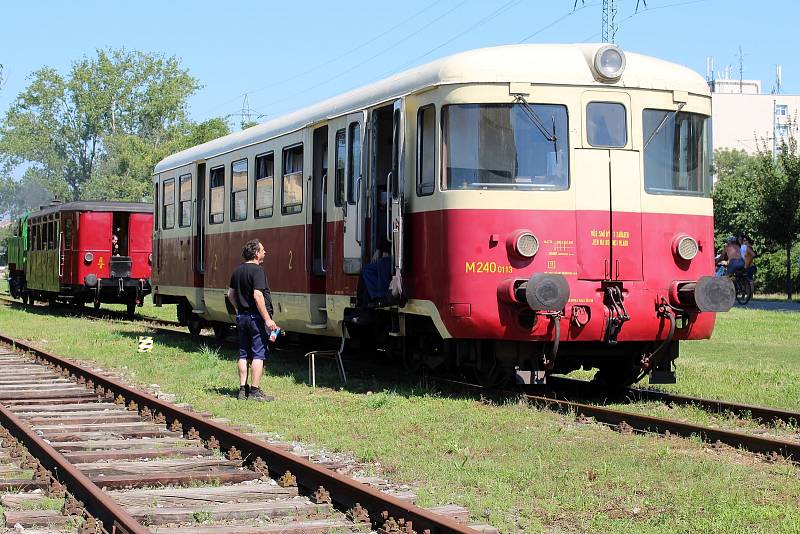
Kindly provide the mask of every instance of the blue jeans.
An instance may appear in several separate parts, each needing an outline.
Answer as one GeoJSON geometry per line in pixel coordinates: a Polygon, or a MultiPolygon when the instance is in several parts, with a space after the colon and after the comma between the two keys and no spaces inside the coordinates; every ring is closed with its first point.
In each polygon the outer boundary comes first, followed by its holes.
{"type": "Polygon", "coordinates": [[[268,347],[269,333],[266,328],[264,321],[259,314],[244,313],[236,316],[236,322],[239,339],[239,359],[260,360],[265,360],[268,353],[268,347]]]}

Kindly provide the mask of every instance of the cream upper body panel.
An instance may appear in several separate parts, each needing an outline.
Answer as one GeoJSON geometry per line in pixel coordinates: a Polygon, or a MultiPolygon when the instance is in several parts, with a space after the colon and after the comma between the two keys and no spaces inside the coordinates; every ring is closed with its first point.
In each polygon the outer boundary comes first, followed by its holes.
{"type": "Polygon", "coordinates": [[[307,126],[435,86],[456,84],[525,82],[545,85],[657,89],[673,91],[678,90],[693,94],[709,96],[709,90],[703,78],[689,68],[647,56],[626,52],[627,65],[622,76],[616,82],[600,82],[595,79],[591,65],[596,52],[603,44],[582,44],[578,45],[513,45],[474,50],[453,55],[403,72],[388,78],[248,129],[228,135],[169,156],[157,164],[154,173],[161,173],[195,162],[219,156],[307,126]]]}

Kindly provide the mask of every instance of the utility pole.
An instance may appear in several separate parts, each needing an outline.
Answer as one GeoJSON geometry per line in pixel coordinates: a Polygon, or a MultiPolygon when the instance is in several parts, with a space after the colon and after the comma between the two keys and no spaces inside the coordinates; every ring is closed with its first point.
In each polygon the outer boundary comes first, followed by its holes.
{"type": "Polygon", "coordinates": [[[743,64],[744,56],[741,45],[739,45],[738,50],[739,72],[739,84],[740,94],[744,93],[743,92],[743,64]]]}
{"type": "Polygon", "coordinates": [[[248,95],[246,92],[243,99],[241,117],[240,128],[244,129],[253,122],[251,110],[249,104],[248,95]]]}
{"type": "MultiPolygon", "coordinates": [[[[607,43],[616,44],[616,34],[618,29],[618,25],[616,20],[617,12],[617,0],[602,0],[601,27],[601,41],[607,43]]],[[[638,13],[640,4],[646,8],[647,4],[646,0],[637,0],[636,6],[634,14],[638,13]]],[[[578,0],[574,0],[573,11],[577,8],[577,4],[578,0]]],[[[583,6],[585,6],[585,0],[580,0],[583,6]]]]}

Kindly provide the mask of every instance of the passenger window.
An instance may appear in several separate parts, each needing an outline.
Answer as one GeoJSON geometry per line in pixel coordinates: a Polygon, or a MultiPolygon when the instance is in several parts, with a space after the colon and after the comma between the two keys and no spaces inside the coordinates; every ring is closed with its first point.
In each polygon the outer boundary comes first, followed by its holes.
{"type": "Polygon", "coordinates": [[[163,193],[162,198],[163,202],[162,219],[164,229],[170,229],[174,227],[174,223],[175,207],[174,203],[175,199],[174,195],[175,191],[175,178],[163,181],[163,193]]]}
{"type": "Polygon", "coordinates": [[[435,174],[435,106],[430,105],[422,108],[418,111],[417,122],[417,192],[418,196],[430,195],[434,192],[435,174]]]}
{"type": "Polygon", "coordinates": [[[349,127],[348,154],[348,166],[347,170],[348,182],[348,204],[355,204],[358,193],[358,180],[361,175],[361,125],[357,122],[352,122],[349,127]]]}
{"type": "Polygon", "coordinates": [[[191,225],[191,209],[192,187],[192,174],[186,174],[179,177],[179,227],[187,227],[191,225]]]}
{"type": "Polygon", "coordinates": [[[65,250],[72,250],[72,223],[71,219],[67,219],[65,223],[65,250]]]}
{"type": "Polygon", "coordinates": [[[225,187],[224,165],[210,170],[209,184],[210,190],[210,201],[209,224],[218,224],[223,222],[224,212],[224,185],[225,187]]]}
{"type": "Polygon", "coordinates": [[[620,148],[627,145],[627,128],[626,109],[622,104],[609,102],[592,102],[587,105],[587,139],[590,145],[596,147],[620,148]]]}
{"type": "Polygon", "coordinates": [[[284,149],[283,154],[283,172],[282,195],[282,214],[294,214],[302,212],[303,198],[303,146],[299,145],[291,148],[284,149]]]}
{"type": "Polygon", "coordinates": [[[346,146],[346,132],[344,128],[336,132],[336,152],[335,181],[334,187],[335,189],[334,202],[336,206],[343,206],[345,201],[345,180],[346,146]]]}
{"type": "Polygon", "coordinates": [[[246,158],[232,163],[231,209],[231,221],[240,221],[247,219],[247,198],[248,176],[248,163],[246,158]]]}
{"type": "Polygon", "coordinates": [[[273,213],[274,197],[274,153],[269,153],[264,155],[256,156],[255,163],[256,167],[255,186],[255,217],[260,218],[271,217],[273,213]]]}

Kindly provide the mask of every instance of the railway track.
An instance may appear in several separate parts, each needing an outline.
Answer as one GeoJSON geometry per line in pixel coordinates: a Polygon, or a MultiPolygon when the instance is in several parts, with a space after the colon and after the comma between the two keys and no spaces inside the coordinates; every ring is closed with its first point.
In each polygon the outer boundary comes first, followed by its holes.
{"type": "MultiPolygon", "coordinates": [[[[573,415],[579,420],[591,420],[614,427],[625,433],[649,433],[669,436],[676,435],[688,438],[695,437],[715,445],[723,444],[739,449],[773,458],[781,457],[796,463],[800,463],[800,440],[795,441],[723,429],[681,421],[645,415],[594,404],[569,400],[557,395],[521,393],[517,391],[496,390],[488,389],[478,385],[447,379],[433,378],[432,382],[454,388],[470,391],[474,394],[484,396],[522,397],[530,403],[563,413],[573,415]]],[[[789,421],[800,421],[800,413],[775,410],[771,409],[682,396],[673,396],[679,400],[690,404],[690,400],[707,401],[710,407],[726,407],[722,411],[737,412],[745,416],[750,409],[761,409],[765,416],[770,413],[781,414],[789,421]]],[[[668,393],[663,397],[656,395],[659,399],[672,398],[668,393]]],[[[636,388],[629,388],[635,391],[647,391],[636,388]]]]}
{"type": "MultiPolygon", "coordinates": [[[[59,304],[58,309],[78,315],[97,318],[112,317],[119,320],[142,322],[157,326],[169,328],[183,328],[177,321],[173,321],[138,315],[130,318],[126,312],[106,308],[96,309],[87,306],[79,308],[70,307],[63,304],[59,304]]],[[[28,306],[20,301],[12,298],[9,294],[0,293],[0,301],[4,302],[11,305],[24,308],[28,306]]]]}
{"type": "Polygon", "coordinates": [[[58,527],[56,532],[96,532],[221,534],[362,532],[376,529],[379,534],[441,533],[466,534],[497,532],[486,525],[469,526],[455,519],[463,519],[465,510],[450,506],[437,513],[422,508],[232,428],[128,386],[113,378],[0,334],[0,377],[0,471],[14,474],[0,482],[7,525],[58,527]]]}
{"type": "MultiPolygon", "coordinates": [[[[598,422],[619,428],[623,431],[631,431],[699,438],[713,444],[724,444],[758,454],[783,457],[800,463],[800,442],[718,428],[635,413],[586,402],[578,402],[561,396],[565,394],[582,397],[601,397],[606,401],[615,401],[645,400],[661,402],[670,405],[695,406],[711,413],[722,414],[731,414],[767,425],[781,422],[795,425],[800,423],[800,413],[760,406],[687,396],[633,387],[611,393],[595,388],[590,382],[562,377],[549,377],[556,394],[522,394],[529,402],[567,413],[573,413],[578,417],[591,418],[598,422]]],[[[431,382],[447,387],[468,390],[477,395],[520,396],[520,391],[504,391],[487,389],[477,385],[444,378],[427,377],[431,382]]],[[[166,321],[151,321],[155,330],[174,334],[178,323],[166,321]]]]}
{"type": "Polygon", "coordinates": [[[591,382],[564,377],[555,376],[548,379],[549,384],[560,392],[570,392],[595,397],[601,396],[606,398],[610,401],[648,401],[677,406],[695,406],[707,412],[725,415],[729,414],[746,419],[751,419],[765,425],[771,425],[782,423],[793,425],[800,425],[800,412],[747,404],[743,403],[736,403],[712,399],[682,395],[656,390],[633,387],[624,388],[618,392],[613,392],[609,398],[609,391],[597,389],[591,382]]]}

